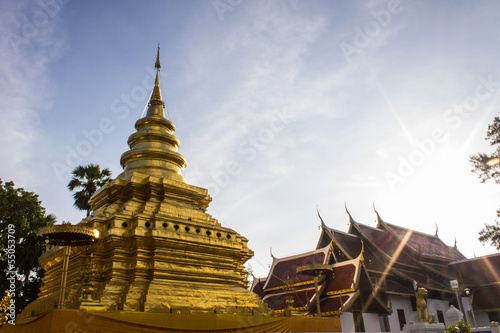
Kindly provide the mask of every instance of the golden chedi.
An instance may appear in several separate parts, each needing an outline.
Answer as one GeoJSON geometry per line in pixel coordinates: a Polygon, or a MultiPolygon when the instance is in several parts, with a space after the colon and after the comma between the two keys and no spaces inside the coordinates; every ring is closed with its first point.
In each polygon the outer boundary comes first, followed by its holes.
{"type": "MultiPolygon", "coordinates": [[[[80,225],[96,229],[99,233],[99,241],[89,246],[71,247],[63,307],[97,311],[116,310],[179,313],[214,312],[219,313],[265,313],[269,311],[257,295],[247,289],[246,273],[243,264],[254,254],[247,246],[247,239],[231,229],[224,227],[206,212],[211,199],[206,189],[188,184],[181,174],[186,165],[184,157],[178,153],[179,141],[173,134],[175,130],[174,124],[165,118],[159,82],[160,61],[158,48],[156,81],[149,103],[146,116],[135,123],[136,132],[128,138],[129,150],[122,155],[121,164],[124,170],[115,180],[109,182],[94,194],[90,202],[92,212],[89,217],[81,221],[80,225]]],[[[37,300],[25,309],[26,315],[42,313],[58,306],[64,248],[58,247],[48,250],[39,260],[45,271],[44,284],[37,300]]]]}

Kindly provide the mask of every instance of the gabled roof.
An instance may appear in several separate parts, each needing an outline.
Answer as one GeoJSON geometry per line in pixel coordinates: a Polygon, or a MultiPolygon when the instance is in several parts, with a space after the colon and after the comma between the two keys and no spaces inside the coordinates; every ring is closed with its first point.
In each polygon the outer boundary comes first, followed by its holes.
{"type": "Polygon", "coordinates": [[[321,274],[318,282],[321,311],[324,315],[331,315],[345,311],[367,311],[381,314],[393,312],[387,302],[389,294],[407,296],[414,296],[414,283],[431,291],[438,297],[453,292],[448,281],[459,277],[461,271],[465,272],[478,271],[475,277],[463,273],[463,283],[478,286],[483,294],[487,283],[490,289],[500,293],[500,254],[477,260],[466,260],[456,247],[447,246],[437,235],[430,235],[384,222],[376,211],[378,224],[374,227],[356,222],[347,210],[350,224],[348,233],[327,227],[321,218],[322,231],[317,244],[317,250],[294,256],[279,259],[273,258],[273,264],[262,290],[265,300],[272,308],[284,310],[286,297],[294,294],[294,308],[314,313],[317,301],[312,279],[295,273],[298,266],[314,263],[331,264],[334,273],[321,274]],[[285,287],[285,282],[288,276],[290,280],[285,287]]]}
{"type": "Polygon", "coordinates": [[[472,302],[475,311],[500,311],[500,304],[498,300],[500,299],[500,253],[457,261],[449,263],[450,270],[453,270],[458,277],[461,289],[468,288],[471,290],[472,302]]]}
{"type": "Polygon", "coordinates": [[[314,280],[310,277],[297,273],[297,267],[308,264],[317,263],[327,264],[331,249],[330,245],[320,249],[302,254],[279,259],[273,257],[273,265],[265,282],[256,279],[252,289],[261,296],[264,302],[271,308],[277,311],[283,311],[286,307],[286,298],[291,296],[293,300],[293,308],[297,310],[311,313],[315,311],[316,299],[319,295],[320,302],[325,304],[325,310],[322,309],[322,313],[329,314],[338,313],[355,300],[358,294],[357,290],[362,264],[363,256],[362,252],[354,259],[344,261],[332,264],[332,271],[327,271],[321,275],[318,283],[318,296],[315,292],[314,280]]]}
{"type": "MultiPolygon", "coordinates": [[[[417,256],[408,244],[411,240],[415,232],[412,229],[400,228],[401,233],[397,234],[389,230],[387,226],[382,226],[379,219],[379,224],[376,228],[358,223],[352,220],[351,223],[351,232],[357,232],[366,242],[371,244],[376,250],[373,254],[390,268],[390,272],[410,282],[416,281],[421,286],[438,291],[451,292],[448,281],[452,277],[445,272],[436,270],[432,267],[421,260],[417,256]]],[[[367,268],[371,267],[368,264],[367,268]]]]}
{"type": "Polygon", "coordinates": [[[323,222],[322,227],[322,234],[318,243],[318,246],[325,243],[329,243],[333,241],[334,246],[338,247],[347,258],[350,259],[356,258],[361,252],[363,247],[361,239],[358,236],[340,231],[327,227],[323,222]]]}
{"type": "Polygon", "coordinates": [[[461,282],[464,286],[473,287],[479,286],[500,285],[500,253],[457,261],[449,263],[449,267],[457,273],[457,276],[461,276],[461,282]],[[475,272],[472,274],[469,272],[475,272]]]}
{"type": "MultiPolygon", "coordinates": [[[[446,245],[438,236],[426,234],[412,230],[412,233],[407,242],[407,244],[415,253],[420,254],[424,257],[449,261],[461,260],[466,258],[464,257],[457,248],[446,245]]],[[[401,239],[410,229],[405,228],[384,222],[380,219],[378,224],[378,228],[385,229],[391,233],[401,239]]]]}
{"type": "Polygon", "coordinates": [[[407,265],[416,265],[415,261],[403,247],[401,249],[397,254],[397,252],[402,240],[386,231],[356,222],[353,220],[351,223],[350,231],[359,233],[360,237],[366,242],[374,246],[379,251],[380,255],[388,261],[395,257],[396,263],[407,265]]]}
{"type": "Polygon", "coordinates": [[[250,289],[253,292],[262,298],[265,294],[263,290],[263,286],[265,282],[265,278],[258,278],[254,276],[253,279],[252,285],[250,289]]]}
{"type": "Polygon", "coordinates": [[[281,289],[285,288],[287,278],[290,278],[292,284],[286,287],[291,287],[304,284],[313,283],[310,276],[304,275],[297,275],[297,267],[312,264],[324,264],[328,262],[330,245],[323,248],[292,256],[281,258],[273,258],[273,262],[265,283],[262,289],[265,291],[276,289],[281,289]]]}

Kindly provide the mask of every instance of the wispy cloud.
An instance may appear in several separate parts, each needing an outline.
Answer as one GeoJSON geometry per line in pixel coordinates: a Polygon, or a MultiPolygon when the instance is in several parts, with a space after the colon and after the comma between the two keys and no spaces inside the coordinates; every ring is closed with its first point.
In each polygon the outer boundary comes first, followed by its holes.
{"type": "Polygon", "coordinates": [[[37,167],[36,158],[43,154],[44,149],[41,145],[42,131],[40,127],[41,117],[49,111],[52,100],[48,67],[59,56],[63,40],[62,33],[55,28],[58,21],[56,12],[48,12],[35,1],[6,2],[0,17],[0,33],[3,37],[0,41],[0,72],[2,73],[0,81],[0,107],[1,127],[0,146],[2,150],[3,161],[0,165],[0,174],[10,174],[13,180],[25,184],[36,184],[40,178],[35,171],[37,167]]]}

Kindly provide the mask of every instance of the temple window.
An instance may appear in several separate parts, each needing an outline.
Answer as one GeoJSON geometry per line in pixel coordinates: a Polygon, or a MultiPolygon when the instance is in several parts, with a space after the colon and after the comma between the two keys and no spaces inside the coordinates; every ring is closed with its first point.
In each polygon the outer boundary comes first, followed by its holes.
{"type": "Polygon", "coordinates": [[[400,330],[403,331],[403,328],[406,323],[406,321],[404,309],[397,309],[398,319],[399,320],[400,330]]]}

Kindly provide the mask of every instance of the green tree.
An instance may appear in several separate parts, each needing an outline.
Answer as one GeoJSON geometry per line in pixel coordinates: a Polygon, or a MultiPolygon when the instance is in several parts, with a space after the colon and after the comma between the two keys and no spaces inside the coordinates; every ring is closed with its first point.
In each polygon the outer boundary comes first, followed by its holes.
{"type": "MultiPolygon", "coordinates": [[[[479,153],[476,155],[470,157],[470,161],[473,165],[472,172],[478,175],[482,183],[492,179],[495,183],[500,184],[500,117],[495,117],[493,123],[488,126],[486,138],[495,149],[492,154],[479,153]]],[[[479,239],[483,244],[488,242],[499,250],[500,250],[500,225],[498,221],[495,221],[495,224],[489,224],[485,223],[485,227],[480,231],[479,235],[480,235],[479,239]]],[[[497,210],[497,216],[500,217],[500,210],[497,210]]]]}
{"type": "Polygon", "coordinates": [[[0,279],[0,299],[10,290],[11,280],[7,279],[15,277],[15,292],[12,296],[15,300],[16,310],[18,314],[26,305],[35,300],[42,284],[43,271],[37,260],[44,250],[44,244],[38,239],[37,230],[41,227],[54,224],[56,220],[55,216],[51,214],[47,215],[44,208],[35,193],[26,191],[22,188],[15,188],[13,182],[4,183],[0,179],[0,268],[2,272],[0,279]]]}
{"type": "Polygon", "coordinates": [[[106,182],[110,180],[111,172],[107,167],[101,171],[100,166],[95,164],[90,164],[85,166],[79,166],[74,169],[72,173],[74,177],[68,184],[68,188],[71,192],[78,188],[80,190],[73,194],[74,202],[74,206],[79,209],[87,211],[87,216],[89,216],[91,207],[90,208],[89,201],[91,197],[99,187],[103,186],[106,182]]]}

